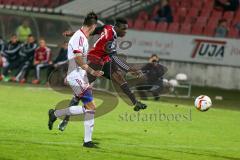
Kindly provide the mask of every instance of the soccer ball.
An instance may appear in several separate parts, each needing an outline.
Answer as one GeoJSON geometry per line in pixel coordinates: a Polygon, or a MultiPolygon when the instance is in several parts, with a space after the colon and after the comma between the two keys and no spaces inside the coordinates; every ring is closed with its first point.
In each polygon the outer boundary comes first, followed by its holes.
{"type": "Polygon", "coordinates": [[[211,107],[212,103],[211,99],[207,96],[205,95],[201,95],[199,96],[195,99],[195,103],[194,104],[196,108],[200,111],[206,111],[211,107]]]}

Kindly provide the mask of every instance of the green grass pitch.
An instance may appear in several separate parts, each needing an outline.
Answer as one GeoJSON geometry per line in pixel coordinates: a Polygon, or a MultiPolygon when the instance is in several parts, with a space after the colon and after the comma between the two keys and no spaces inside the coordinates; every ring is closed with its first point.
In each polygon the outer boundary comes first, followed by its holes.
{"type": "MultiPolygon", "coordinates": [[[[136,118],[136,114],[121,100],[117,108],[111,112],[101,117],[95,118],[94,141],[99,143],[99,148],[95,149],[87,149],[82,147],[83,133],[83,122],[71,122],[65,131],[61,132],[57,130],[58,120],[54,127],[54,130],[50,131],[47,128],[47,110],[62,100],[72,96],[58,93],[46,88],[35,88],[29,85],[19,86],[0,83],[0,160],[94,160],[111,160],[115,159],[120,160],[146,160],[150,159],[169,160],[175,160],[179,159],[184,160],[221,160],[225,159],[234,160],[240,159],[240,112],[236,109],[231,109],[239,105],[239,92],[234,93],[236,102],[231,101],[231,95],[221,102],[214,102],[213,108],[206,112],[199,112],[192,105],[194,99],[185,99],[187,100],[163,98],[161,102],[145,101],[149,106],[147,110],[142,111],[140,117],[136,118]],[[165,118],[152,119],[147,117],[153,113],[160,113],[167,115],[181,115],[180,119],[163,119],[165,118]]],[[[208,90],[209,94],[215,95],[216,90],[208,90]]],[[[100,104],[99,99],[95,103],[100,104]]]]}

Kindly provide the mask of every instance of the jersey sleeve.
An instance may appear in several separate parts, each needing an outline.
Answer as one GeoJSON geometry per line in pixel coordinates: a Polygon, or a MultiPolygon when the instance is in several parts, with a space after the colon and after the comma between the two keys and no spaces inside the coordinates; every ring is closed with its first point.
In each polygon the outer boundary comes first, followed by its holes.
{"type": "Polygon", "coordinates": [[[78,56],[80,55],[80,57],[83,53],[84,41],[84,37],[80,35],[76,36],[78,35],[75,35],[71,38],[73,38],[70,44],[71,48],[72,46],[72,50],[75,58],[75,56],[78,56]]]}

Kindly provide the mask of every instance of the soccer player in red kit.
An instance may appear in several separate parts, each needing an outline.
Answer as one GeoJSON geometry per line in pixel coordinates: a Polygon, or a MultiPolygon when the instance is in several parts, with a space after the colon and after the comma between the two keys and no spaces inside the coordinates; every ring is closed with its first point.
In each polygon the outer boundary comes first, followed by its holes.
{"type": "MultiPolygon", "coordinates": [[[[138,111],[142,109],[146,109],[147,107],[146,105],[137,100],[135,96],[131,91],[123,75],[123,71],[141,75],[136,69],[131,67],[126,63],[119,59],[117,53],[117,37],[124,37],[126,33],[128,27],[127,22],[125,19],[120,18],[116,20],[116,21],[114,26],[110,25],[106,25],[101,27],[98,27],[93,34],[100,34],[100,36],[88,54],[88,58],[89,66],[94,69],[100,70],[101,69],[104,73],[104,77],[113,81],[120,86],[122,90],[129,98],[134,106],[134,111],[138,111]]],[[[68,123],[69,117],[70,116],[66,116],[63,121],[59,125],[59,130],[63,131],[68,123]]],[[[96,77],[92,76],[93,75],[88,74],[89,84],[96,80],[96,77]]],[[[79,100],[77,97],[74,97],[70,103],[78,104],[79,100]]],[[[75,32],[66,32],[65,35],[70,36],[75,32]]]]}
{"type": "Polygon", "coordinates": [[[44,39],[41,39],[39,42],[39,46],[35,51],[34,58],[35,74],[35,78],[32,82],[33,84],[37,84],[40,83],[40,75],[41,69],[49,67],[52,63],[51,59],[50,58],[51,54],[51,50],[46,45],[46,43],[44,39]]]}

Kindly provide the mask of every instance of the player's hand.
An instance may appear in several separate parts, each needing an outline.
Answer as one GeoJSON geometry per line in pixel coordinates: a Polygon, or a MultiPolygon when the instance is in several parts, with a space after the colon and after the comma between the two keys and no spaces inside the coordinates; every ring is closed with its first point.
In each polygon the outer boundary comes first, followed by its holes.
{"type": "Polygon", "coordinates": [[[73,34],[73,32],[71,31],[65,31],[61,34],[66,37],[74,35],[73,34]]]}
{"type": "Polygon", "coordinates": [[[36,65],[40,64],[40,61],[34,61],[34,65],[36,65]]]}
{"type": "Polygon", "coordinates": [[[93,74],[93,76],[99,77],[103,76],[104,72],[102,71],[97,70],[99,71],[94,71],[93,74]]]}

